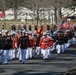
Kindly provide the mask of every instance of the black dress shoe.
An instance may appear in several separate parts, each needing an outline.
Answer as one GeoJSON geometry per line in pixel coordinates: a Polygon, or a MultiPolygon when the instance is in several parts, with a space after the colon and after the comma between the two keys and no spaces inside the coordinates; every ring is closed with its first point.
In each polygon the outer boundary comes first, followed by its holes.
{"type": "Polygon", "coordinates": [[[2,62],[0,62],[0,64],[1,66],[2,62]]]}
{"type": "Polygon", "coordinates": [[[44,59],[44,61],[49,61],[51,59],[44,59]]]}
{"type": "Polygon", "coordinates": [[[22,64],[25,64],[23,61],[22,64]]]}
{"type": "Polygon", "coordinates": [[[7,60],[9,61],[13,60],[11,59],[7,60]]]}
{"type": "Polygon", "coordinates": [[[20,59],[19,62],[22,62],[20,59]]]}
{"type": "Polygon", "coordinates": [[[14,58],[11,60],[15,60],[15,58],[14,58]]]}
{"type": "Polygon", "coordinates": [[[9,63],[4,63],[6,65],[9,63]]]}

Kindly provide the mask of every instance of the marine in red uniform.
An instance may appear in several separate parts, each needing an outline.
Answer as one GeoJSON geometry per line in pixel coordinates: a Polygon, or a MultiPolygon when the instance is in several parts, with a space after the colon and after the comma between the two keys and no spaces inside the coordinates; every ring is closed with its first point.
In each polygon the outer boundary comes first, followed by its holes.
{"type": "Polygon", "coordinates": [[[44,34],[43,32],[43,35],[40,39],[40,41],[39,45],[41,48],[41,53],[43,56],[44,61],[45,59],[49,59],[49,52],[48,47],[49,49],[48,43],[48,39],[45,32],[44,34]]]}
{"type": "Polygon", "coordinates": [[[71,24],[70,23],[70,19],[67,19],[66,27],[64,28],[69,29],[71,24]]]}
{"type": "MultiPolygon", "coordinates": [[[[19,47],[18,50],[16,58],[19,58],[20,62],[22,60],[21,57],[21,49],[19,47]]],[[[22,35],[22,31],[20,31],[20,33],[16,35],[16,39],[17,45],[20,38],[22,35]]]]}
{"type": "Polygon", "coordinates": [[[32,33],[29,33],[29,37],[28,35],[30,45],[29,46],[26,53],[26,59],[32,58],[32,51],[34,47],[35,43],[35,39],[33,35],[32,37],[32,33]]]}
{"type": "Polygon", "coordinates": [[[11,59],[15,59],[17,51],[17,44],[16,35],[14,34],[12,34],[12,46],[11,55],[11,59]]]}

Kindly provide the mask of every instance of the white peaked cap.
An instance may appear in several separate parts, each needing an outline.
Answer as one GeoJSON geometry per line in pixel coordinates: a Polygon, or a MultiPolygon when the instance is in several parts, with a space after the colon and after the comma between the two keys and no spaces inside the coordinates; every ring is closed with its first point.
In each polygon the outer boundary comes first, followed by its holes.
{"type": "Polygon", "coordinates": [[[8,30],[5,30],[5,32],[8,32],[8,30]]]}
{"type": "Polygon", "coordinates": [[[32,34],[31,30],[30,32],[29,30],[28,34],[32,34]]]}
{"type": "Polygon", "coordinates": [[[46,35],[46,32],[43,32],[43,35],[46,35]]]}
{"type": "Polygon", "coordinates": [[[1,35],[3,33],[1,32],[0,32],[1,35]]]}
{"type": "Polygon", "coordinates": [[[17,33],[13,31],[12,34],[16,34],[17,33]]]}
{"type": "Polygon", "coordinates": [[[24,33],[25,33],[25,30],[21,31],[24,33]]]}
{"type": "Polygon", "coordinates": [[[71,19],[67,19],[67,21],[71,21],[71,19]]]}
{"type": "Polygon", "coordinates": [[[28,32],[25,33],[28,34],[28,32]]]}
{"type": "Polygon", "coordinates": [[[34,34],[33,32],[32,36],[36,35],[34,34]]]}

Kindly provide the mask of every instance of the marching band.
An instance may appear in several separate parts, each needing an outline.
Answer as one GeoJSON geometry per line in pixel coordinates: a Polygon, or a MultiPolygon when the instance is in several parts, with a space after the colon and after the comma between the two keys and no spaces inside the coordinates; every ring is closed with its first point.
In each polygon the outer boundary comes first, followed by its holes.
{"type": "Polygon", "coordinates": [[[31,59],[36,56],[42,55],[43,60],[47,60],[51,59],[51,55],[53,50],[57,50],[55,51],[59,54],[65,52],[70,45],[71,45],[74,40],[75,42],[76,30],[76,25],[69,26],[68,24],[68,27],[66,29],[61,27],[52,33],[51,34],[50,27],[51,26],[47,25],[46,33],[44,30],[44,28],[42,25],[41,28],[38,28],[36,24],[35,28],[33,33],[32,30],[32,28],[30,24],[29,29],[27,33],[26,28],[24,25],[25,28],[22,30],[19,29],[19,31],[17,35],[15,27],[13,31],[13,28],[11,33],[8,33],[8,30],[4,30],[4,34],[3,32],[0,32],[0,63],[1,65],[3,60],[4,60],[4,64],[8,64],[8,61],[11,60],[16,59],[20,59],[18,60],[22,62],[23,65],[26,61],[26,60],[31,59]]]}

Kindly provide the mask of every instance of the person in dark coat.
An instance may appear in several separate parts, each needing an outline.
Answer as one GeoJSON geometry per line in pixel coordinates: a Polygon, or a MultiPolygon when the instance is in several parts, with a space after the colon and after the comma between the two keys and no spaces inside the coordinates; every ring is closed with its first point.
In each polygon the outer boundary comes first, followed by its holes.
{"type": "Polygon", "coordinates": [[[2,64],[2,33],[0,31],[0,64],[2,64]]]}
{"type": "Polygon", "coordinates": [[[56,42],[57,46],[56,44],[57,53],[60,54],[63,49],[62,50],[63,40],[63,34],[62,36],[63,33],[58,32],[56,38],[56,40],[57,44],[56,42]]]}
{"type": "Polygon", "coordinates": [[[10,35],[8,35],[8,31],[6,30],[5,29],[5,34],[2,38],[2,48],[4,51],[4,63],[7,64],[8,64],[9,56],[9,50],[12,49],[12,40],[10,35]]]}
{"type": "Polygon", "coordinates": [[[27,28],[25,24],[23,26],[24,31],[25,30],[27,29],[27,28]]]}
{"type": "Polygon", "coordinates": [[[38,26],[36,24],[34,27],[34,34],[36,34],[38,30],[38,26]]]}
{"type": "Polygon", "coordinates": [[[24,64],[26,59],[26,51],[29,45],[30,45],[29,42],[28,36],[25,35],[23,31],[22,34],[22,35],[19,39],[18,43],[18,47],[22,48],[21,49],[21,54],[22,60],[22,64],[24,64]]]}
{"type": "Polygon", "coordinates": [[[36,54],[39,55],[40,53],[40,48],[39,44],[41,36],[38,34],[36,36],[36,54]]]}

